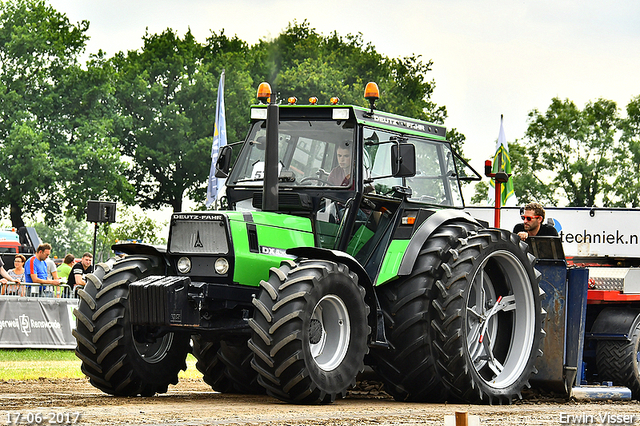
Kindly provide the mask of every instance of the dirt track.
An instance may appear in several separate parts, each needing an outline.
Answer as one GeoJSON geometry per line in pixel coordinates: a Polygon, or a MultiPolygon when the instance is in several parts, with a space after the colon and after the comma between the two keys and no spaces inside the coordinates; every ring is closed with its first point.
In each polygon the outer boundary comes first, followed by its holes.
{"type": "Polygon", "coordinates": [[[78,424],[119,425],[130,424],[163,425],[390,425],[442,425],[444,416],[453,414],[457,411],[465,411],[479,416],[482,425],[555,425],[576,423],[560,423],[570,416],[581,416],[592,424],[608,424],[598,416],[620,416],[624,415],[635,416],[640,425],[640,402],[603,402],[583,403],[557,398],[529,396],[512,406],[481,406],[438,404],[398,403],[384,395],[352,394],[332,405],[318,406],[299,406],[286,404],[266,396],[241,396],[215,393],[200,379],[183,380],[166,394],[150,398],[125,398],[108,396],[95,389],[85,380],[45,380],[0,382],[0,423],[9,424],[7,419],[15,420],[15,413],[21,413],[23,417],[20,424],[25,424],[30,413],[34,424],[73,424],[74,414],[66,421],[65,413],[80,413],[78,424]],[[44,418],[37,423],[32,416],[40,412],[44,418]],[[57,423],[52,415],[57,415],[61,423],[57,423]]]}

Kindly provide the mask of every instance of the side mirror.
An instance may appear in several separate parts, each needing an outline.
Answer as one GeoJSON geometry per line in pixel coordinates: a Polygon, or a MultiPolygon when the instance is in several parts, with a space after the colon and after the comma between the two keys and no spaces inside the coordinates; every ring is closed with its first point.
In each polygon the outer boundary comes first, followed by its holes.
{"type": "Polygon", "coordinates": [[[231,162],[232,154],[232,149],[230,146],[226,145],[220,148],[219,153],[218,159],[216,164],[215,178],[224,178],[228,177],[231,162]]]}
{"type": "Polygon", "coordinates": [[[416,164],[415,145],[408,143],[400,143],[398,144],[392,145],[391,149],[392,175],[395,177],[411,177],[416,175],[416,164]]]}

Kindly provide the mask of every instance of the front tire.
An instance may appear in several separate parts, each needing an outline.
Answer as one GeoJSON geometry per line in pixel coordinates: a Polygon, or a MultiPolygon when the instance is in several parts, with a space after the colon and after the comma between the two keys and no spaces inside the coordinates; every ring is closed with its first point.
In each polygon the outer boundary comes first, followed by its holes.
{"type": "Polygon", "coordinates": [[[280,268],[271,268],[269,280],[261,282],[262,290],[259,297],[254,299],[254,316],[249,322],[253,332],[248,346],[254,351],[253,367],[260,375],[258,379],[270,395],[287,402],[313,404],[333,402],[337,396],[345,397],[348,388],[354,386],[357,374],[364,370],[364,356],[368,352],[367,340],[370,329],[367,323],[369,309],[364,300],[365,291],[358,283],[358,278],[346,265],[320,260],[304,260],[299,263],[283,261],[280,268]]]}
{"type": "Polygon", "coordinates": [[[481,229],[472,235],[460,237],[459,244],[451,250],[451,257],[441,265],[441,278],[435,282],[434,309],[432,324],[434,331],[434,347],[438,354],[438,369],[444,382],[454,395],[468,402],[511,402],[514,397],[521,397],[521,389],[530,386],[528,380],[535,371],[535,362],[542,353],[540,349],[544,333],[542,329],[544,314],[541,306],[540,273],[534,269],[535,258],[528,253],[526,246],[516,235],[504,230],[492,229],[481,229]]]}
{"type": "Polygon", "coordinates": [[[112,267],[108,264],[103,263],[96,265],[94,274],[89,274],[85,288],[78,291],[80,302],[74,313],[77,319],[77,325],[73,333],[77,341],[76,354],[82,361],[81,369],[89,378],[92,385],[109,394],[120,396],[152,396],[157,393],[166,393],[169,384],[178,384],[178,371],[186,369],[186,357],[190,347],[188,334],[168,333],[157,337],[153,337],[131,324],[128,299],[129,291],[129,284],[152,274],[154,270],[153,264],[150,258],[131,256],[114,263],[112,267]]]}

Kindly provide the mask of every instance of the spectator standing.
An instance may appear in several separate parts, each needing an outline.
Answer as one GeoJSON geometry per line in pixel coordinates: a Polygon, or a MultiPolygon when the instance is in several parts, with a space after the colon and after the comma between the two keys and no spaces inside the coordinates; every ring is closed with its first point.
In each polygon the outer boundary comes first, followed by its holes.
{"type": "Polygon", "coordinates": [[[49,280],[48,276],[46,259],[49,257],[51,249],[51,245],[47,243],[39,245],[37,249],[36,254],[28,259],[25,265],[25,282],[28,284],[38,284],[59,285],[60,281],[56,279],[49,280]]]}
{"type": "Polygon", "coordinates": [[[69,275],[68,284],[72,286],[75,292],[77,288],[83,288],[86,284],[86,275],[93,272],[92,258],[92,254],[88,252],[85,252],[82,257],[80,262],[77,263],[72,267],[69,275]]]}
{"type": "Polygon", "coordinates": [[[64,259],[62,264],[58,266],[57,270],[59,279],[68,279],[75,257],[73,254],[67,254],[64,259]]]}
{"type": "Polygon", "coordinates": [[[57,271],[57,268],[54,261],[50,258],[49,257],[46,259],[47,269],[47,278],[50,280],[57,280],[59,279],[57,271]]]}
{"type": "Polygon", "coordinates": [[[7,271],[8,275],[17,280],[18,284],[7,285],[6,290],[4,294],[9,295],[19,295],[24,296],[24,287],[20,289],[21,285],[18,283],[24,282],[25,278],[25,271],[24,266],[26,259],[24,255],[19,254],[14,257],[14,268],[7,271]]]}
{"type": "Polygon", "coordinates": [[[24,282],[25,278],[25,271],[24,267],[26,260],[25,256],[21,254],[17,254],[14,259],[14,268],[6,272],[18,282],[24,282]]]}
{"type": "Polygon", "coordinates": [[[8,274],[8,273],[4,268],[4,263],[0,256],[0,287],[4,288],[6,286],[8,282],[20,282],[20,281],[8,274]]]}

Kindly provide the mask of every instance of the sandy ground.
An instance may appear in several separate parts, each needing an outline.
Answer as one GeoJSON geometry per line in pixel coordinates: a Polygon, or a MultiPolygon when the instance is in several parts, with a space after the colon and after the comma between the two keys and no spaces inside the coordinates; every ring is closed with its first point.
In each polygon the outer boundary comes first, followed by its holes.
{"type": "Polygon", "coordinates": [[[529,393],[524,400],[510,406],[495,406],[405,403],[396,402],[372,386],[366,386],[331,405],[315,406],[303,406],[286,404],[267,396],[255,396],[220,394],[212,391],[201,379],[187,379],[169,388],[169,393],[149,398],[126,398],[109,396],[94,388],[85,379],[64,379],[58,380],[43,379],[32,381],[0,381],[0,424],[15,424],[18,414],[22,415],[18,424],[147,425],[377,425],[444,425],[444,415],[453,415],[457,410],[479,416],[481,425],[529,425],[598,424],[640,424],[640,402],[577,402],[569,399],[529,393]]]}

